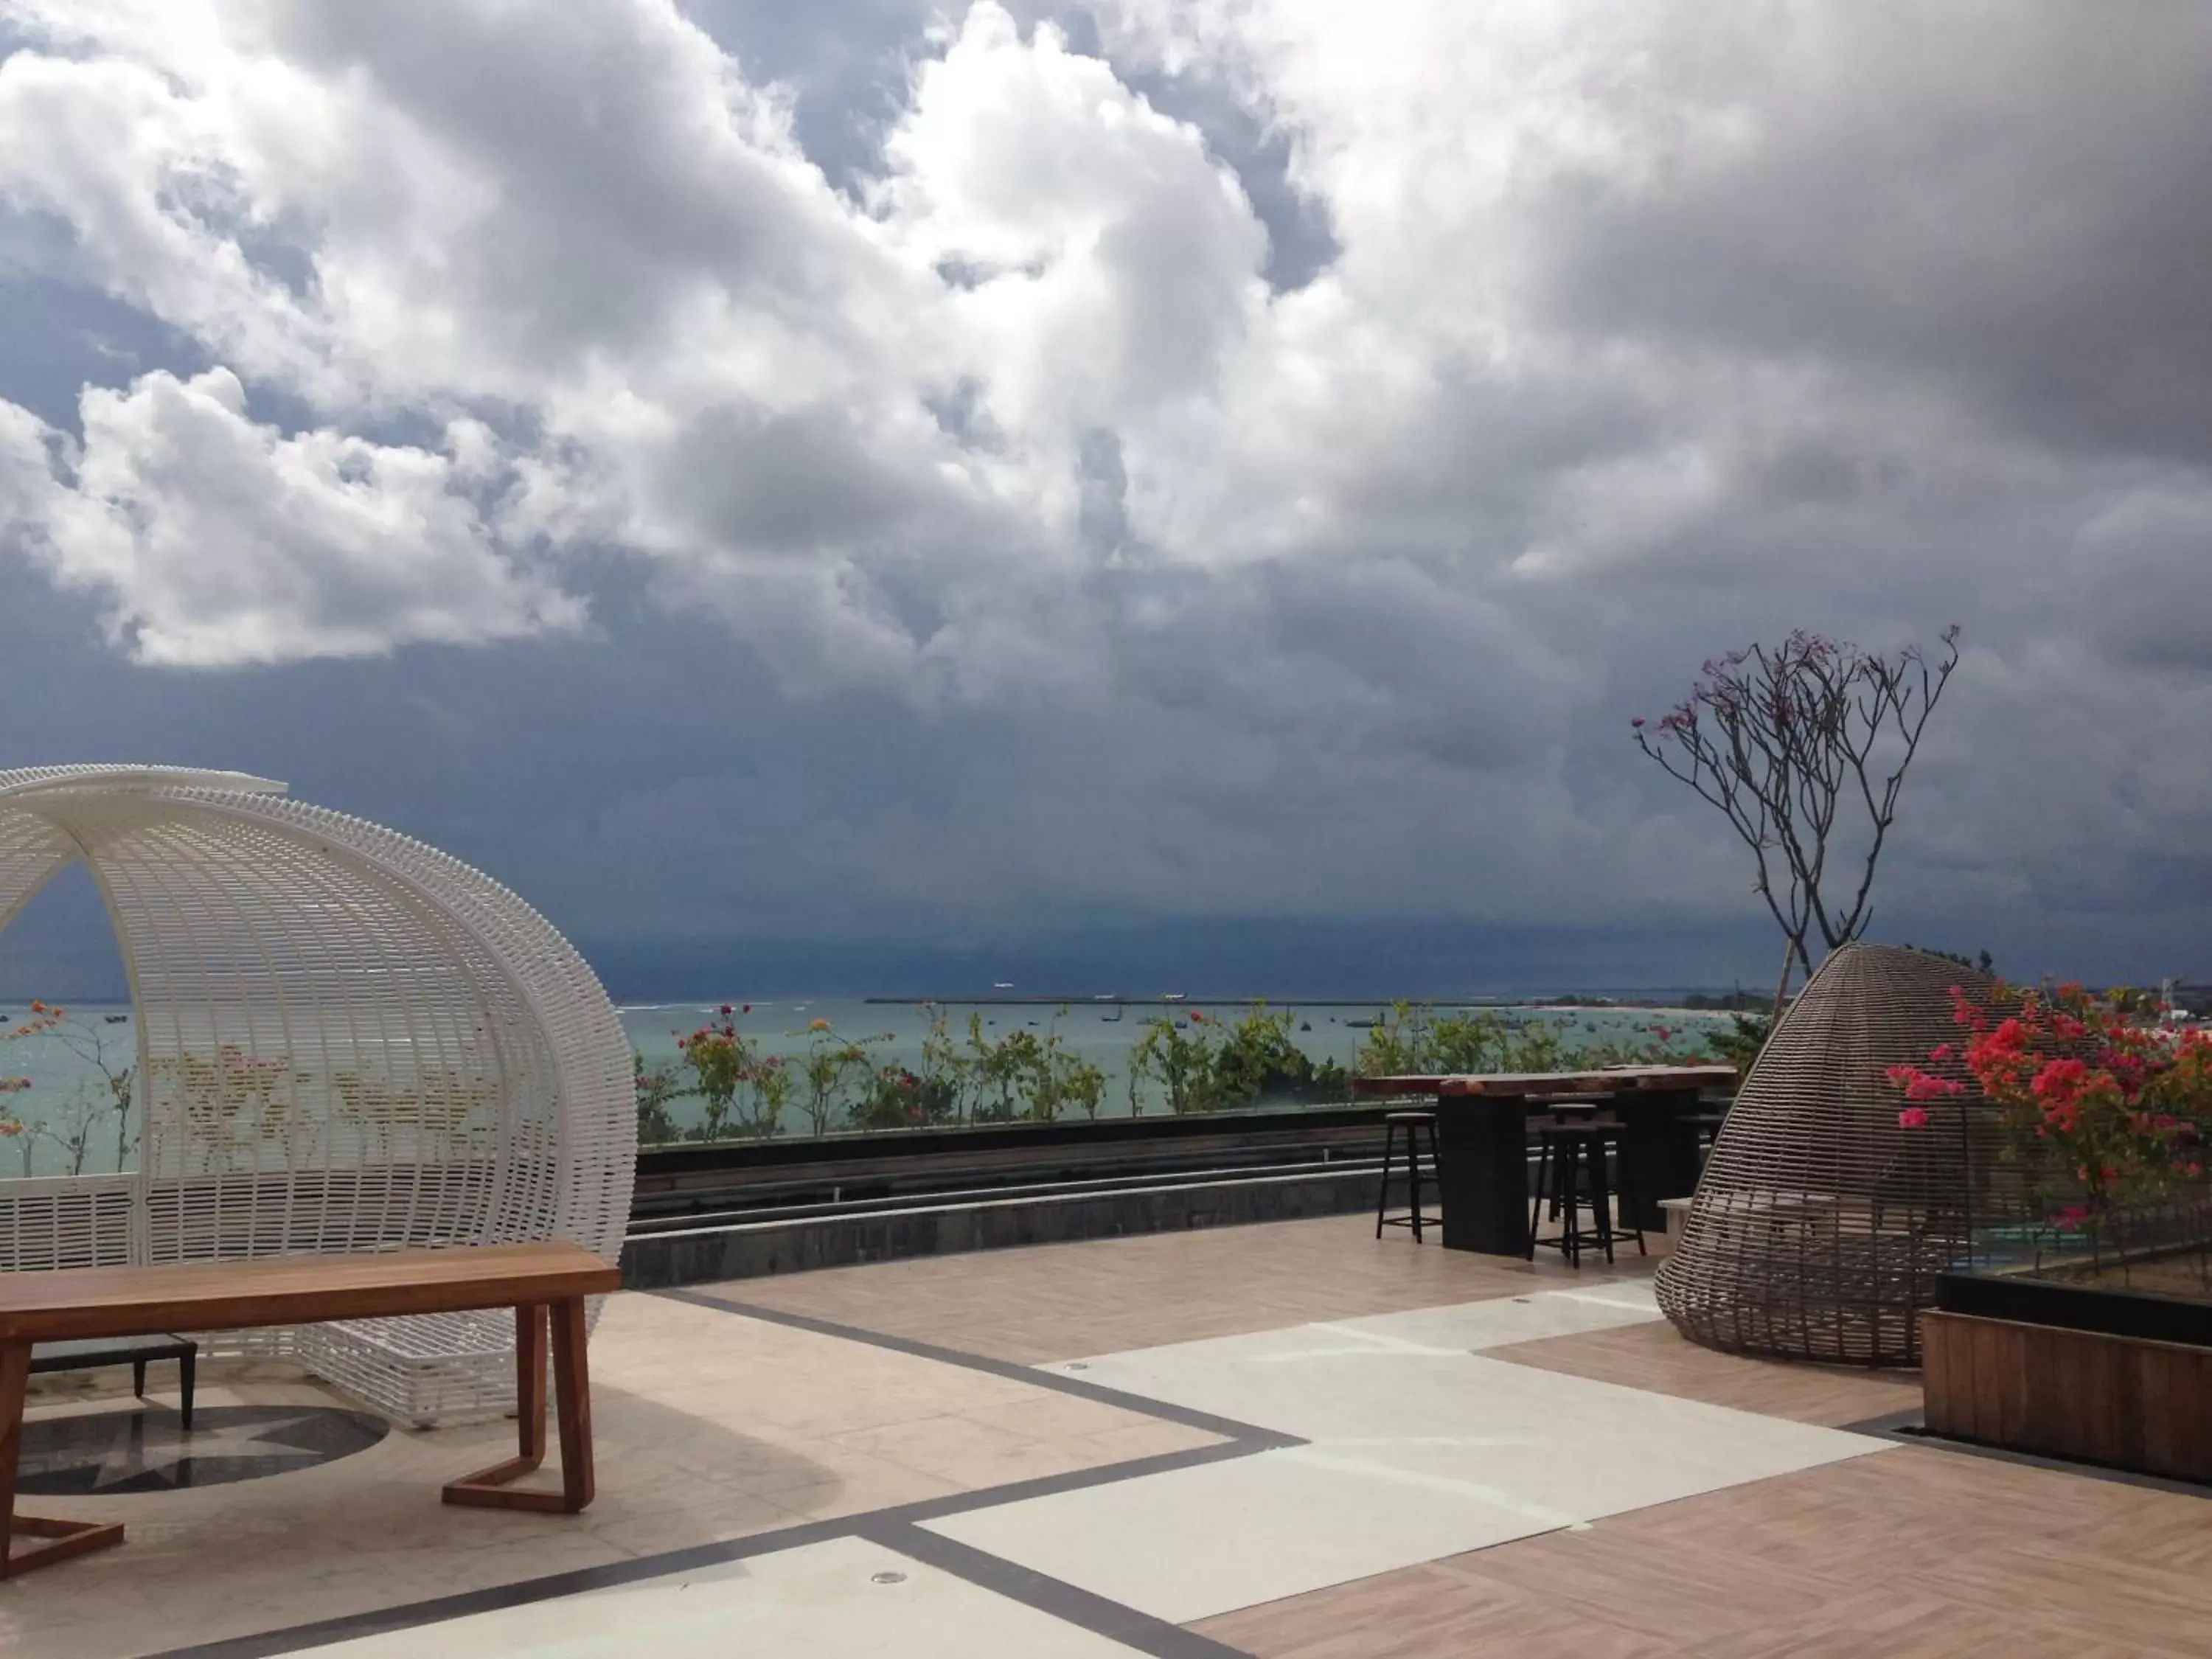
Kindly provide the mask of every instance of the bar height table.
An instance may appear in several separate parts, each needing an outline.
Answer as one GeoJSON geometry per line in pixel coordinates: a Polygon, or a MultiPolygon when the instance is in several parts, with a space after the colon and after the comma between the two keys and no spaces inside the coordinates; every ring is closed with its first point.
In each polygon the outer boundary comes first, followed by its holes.
{"type": "Polygon", "coordinates": [[[1619,1155],[1626,1186],[1634,1194],[1633,1224],[1663,1234],[1667,1219],[1660,1201],[1692,1192],[1698,1174],[1695,1128],[1686,1121],[1698,1111],[1702,1090],[1735,1083],[1735,1068],[1723,1065],[1626,1067],[1588,1072],[1465,1075],[1399,1075],[1355,1079],[1354,1093],[1369,1097],[1431,1096],[1437,1113],[1437,1176],[1444,1248],[1518,1257],[1527,1254],[1529,1201],[1527,1155],[1528,1119],[1552,1101],[1601,1101],[1613,1109],[1622,1122],[1619,1155]]]}

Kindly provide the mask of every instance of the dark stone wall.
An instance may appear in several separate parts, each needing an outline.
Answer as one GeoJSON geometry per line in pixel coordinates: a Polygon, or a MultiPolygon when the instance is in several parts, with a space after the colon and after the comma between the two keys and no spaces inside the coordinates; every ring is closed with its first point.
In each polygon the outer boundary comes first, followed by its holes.
{"type": "Polygon", "coordinates": [[[642,1235],[626,1241],[621,1262],[625,1288],[649,1290],[923,1255],[1371,1211],[1376,1200],[1376,1170],[1369,1169],[1056,1197],[962,1204],[902,1212],[740,1224],[688,1233],[642,1235]]]}

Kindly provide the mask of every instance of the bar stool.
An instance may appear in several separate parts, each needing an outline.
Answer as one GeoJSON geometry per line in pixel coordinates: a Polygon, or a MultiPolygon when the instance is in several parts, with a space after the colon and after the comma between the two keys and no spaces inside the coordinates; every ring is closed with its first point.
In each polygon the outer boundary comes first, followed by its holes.
{"type": "Polygon", "coordinates": [[[1537,1245],[1559,1249],[1570,1266],[1578,1267],[1583,1249],[1601,1249],[1608,1265],[1614,1261],[1614,1243],[1633,1237],[1640,1255],[1648,1254],[1644,1231],[1635,1219],[1636,1199],[1626,1164],[1618,1158],[1619,1121],[1600,1115],[1595,1106],[1574,1103],[1538,1125],[1539,1159],[1536,1191],[1530,1219],[1528,1255],[1532,1260],[1537,1245]],[[1621,1221],[1615,1224],[1607,1168],[1609,1153],[1619,1165],[1621,1221]],[[1538,1230],[1548,1204],[1551,1219],[1564,1219],[1556,1237],[1540,1237],[1538,1230]],[[1592,1224],[1583,1227],[1579,1213],[1587,1208],[1592,1224]]]}
{"type": "Polygon", "coordinates": [[[1440,1168],[1437,1134],[1437,1114],[1432,1110],[1400,1110],[1384,1114],[1386,1134],[1383,1167],[1378,1189],[1376,1238],[1381,1239],[1384,1226],[1409,1226],[1417,1243],[1422,1242],[1424,1220],[1421,1205],[1419,1131],[1425,1126],[1431,1170],[1440,1168]],[[1387,1197],[1391,1177],[1394,1152],[1401,1129],[1404,1130],[1406,1169],[1410,1207],[1405,1215],[1393,1217],[1387,1214],[1387,1197]]]}
{"type": "Polygon", "coordinates": [[[1701,1170],[1728,1115],[1724,1109],[1697,1112],[1678,1119],[1680,1124],[1696,1139],[1698,1167],[1701,1170]]]}
{"type": "MultiPolygon", "coordinates": [[[[1584,1127],[1595,1121],[1601,1109],[1598,1103],[1559,1100],[1545,1103],[1548,1117],[1536,1125],[1540,1147],[1536,1191],[1540,1200],[1545,1195],[1547,1167],[1542,1151],[1542,1133],[1546,1127],[1584,1127]]],[[[1558,1190],[1555,1186],[1549,1197],[1548,1219],[1560,1219],[1561,1206],[1558,1190]]]]}

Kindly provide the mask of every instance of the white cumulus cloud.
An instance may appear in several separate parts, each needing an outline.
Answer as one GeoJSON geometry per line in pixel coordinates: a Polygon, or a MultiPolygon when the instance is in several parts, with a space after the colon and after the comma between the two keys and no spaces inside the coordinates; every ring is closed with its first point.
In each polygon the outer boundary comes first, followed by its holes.
{"type": "Polygon", "coordinates": [[[582,607],[501,546],[494,464],[478,434],[463,430],[449,453],[314,430],[288,436],[251,418],[238,377],[220,368],[185,380],[155,371],[120,393],[88,387],[82,398],[81,446],[35,428],[19,410],[0,404],[0,512],[31,530],[33,547],[61,584],[100,593],[112,636],[148,663],[202,666],[369,653],[416,641],[467,644],[576,625],[582,607]]]}

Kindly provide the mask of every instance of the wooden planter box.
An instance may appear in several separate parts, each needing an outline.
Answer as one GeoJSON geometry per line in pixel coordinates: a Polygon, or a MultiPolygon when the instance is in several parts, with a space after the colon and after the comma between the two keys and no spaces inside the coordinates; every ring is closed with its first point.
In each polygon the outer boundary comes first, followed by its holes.
{"type": "Polygon", "coordinates": [[[2212,1310],[2179,1300],[1996,1276],[1945,1274],[1938,1283],[1938,1308],[1922,1316],[1925,1423],[1929,1431],[1990,1445],[2179,1479],[2212,1482],[2212,1343],[2205,1340],[2212,1310]]]}

